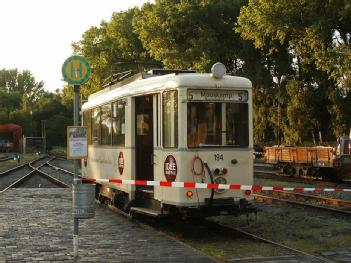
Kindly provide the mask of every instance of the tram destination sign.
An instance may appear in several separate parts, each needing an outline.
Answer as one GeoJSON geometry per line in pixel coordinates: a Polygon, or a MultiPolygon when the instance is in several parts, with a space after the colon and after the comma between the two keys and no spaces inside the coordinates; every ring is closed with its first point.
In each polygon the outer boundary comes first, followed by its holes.
{"type": "Polygon", "coordinates": [[[238,102],[247,102],[248,100],[248,92],[244,90],[199,90],[189,89],[187,94],[188,100],[189,101],[219,101],[238,102]]]}

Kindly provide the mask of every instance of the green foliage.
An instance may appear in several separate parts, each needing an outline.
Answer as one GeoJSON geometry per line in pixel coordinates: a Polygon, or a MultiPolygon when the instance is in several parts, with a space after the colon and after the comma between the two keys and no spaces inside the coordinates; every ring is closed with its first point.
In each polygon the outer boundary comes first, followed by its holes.
{"type": "Polygon", "coordinates": [[[271,116],[276,116],[271,110],[277,109],[273,107],[274,101],[274,96],[271,89],[268,89],[264,86],[255,86],[253,90],[253,115],[254,137],[254,141],[257,143],[262,143],[274,140],[274,133],[277,131],[272,128],[273,123],[269,120],[271,116]]]}
{"type": "Polygon", "coordinates": [[[62,100],[63,95],[58,92],[54,93],[45,92],[43,88],[43,82],[37,82],[29,71],[20,72],[16,69],[8,70],[4,69],[0,71],[0,124],[9,123],[20,125],[25,136],[41,136],[42,128],[42,121],[47,121],[46,125],[47,145],[63,145],[65,142],[66,126],[71,123],[72,110],[72,106],[67,107],[62,100]]]}
{"type": "Polygon", "coordinates": [[[309,135],[308,133],[318,128],[318,121],[316,117],[313,113],[313,107],[311,107],[311,103],[313,105],[315,101],[318,97],[316,97],[318,90],[315,90],[311,87],[304,85],[304,83],[297,81],[289,81],[286,86],[288,97],[289,95],[290,101],[287,107],[287,121],[284,127],[284,133],[285,143],[289,145],[297,145],[302,143],[303,139],[307,138],[309,135]],[[292,129],[289,127],[295,127],[292,129]]]}
{"type": "Polygon", "coordinates": [[[236,72],[242,67],[243,61],[240,55],[243,43],[238,35],[233,31],[240,8],[244,1],[237,0],[207,1],[209,0],[193,1],[180,1],[162,0],[155,3],[144,5],[140,12],[136,15],[133,21],[134,29],[138,34],[144,46],[154,58],[162,62],[166,67],[173,68],[195,69],[201,72],[205,71],[208,72],[210,68],[215,62],[220,61],[225,64],[230,72],[236,72]]]}
{"type": "Polygon", "coordinates": [[[243,7],[240,15],[238,19],[239,25],[236,30],[245,39],[253,41],[256,47],[266,50],[270,54],[277,52],[279,46],[285,45],[300,58],[301,63],[305,65],[313,65],[317,69],[327,73],[329,78],[337,83],[340,88],[351,89],[350,81],[351,75],[350,64],[351,66],[351,48],[350,44],[351,22],[351,6],[348,0],[318,1],[288,1],[280,0],[276,1],[270,0],[250,0],[247,6],[243,7]]]}
{"type": "MultiPolygon", "coordinates": [[[[349,100],[350,81],[351,49],[350,45],[351,21],[351,4],[345,0],[319,1],[315,0],[311,1],[257,0],[249,0],[246,6],[242,8],[238,20],[238,24],[235,30],[246,40],[250,41],[269,58],[267,64],[271,71],[272,75],[288,75],[290,79],[296,79],[282,88],[287,96],[285,100],[280,102],[283,108],[282,117],[284,128],[285,143],[294,144],[299,143],[311,137],[312,132],[322,131],[327,137],[340,135],[341,131],[351,127],[347,108],[344,103],[349,100]]],[[[278,126],[273,115],[269,121],[274,126],[278,126]]]]}
{"type": "Polygon", "coordinates": [[[33,116],[37,124],[37,130],[41,131],[42,120],[44,120],[46,129],[47,143],[48,146],[57,145],[65,145],[66,141],[66,128],[68,125],[72,125],[72,104],[67,107],[62,102],[61,94],[57,93],[45,93],[41,100],[37,104],[37,110],[33,116]]]}
{"type": "MultiPolygon", "coordinates": [[[[36,82],[30,71],[26,70],[20,73],[17,69],[9,69],[11,70],[2,69],[0,72],[0,87],[3,91],[7,91],[8,93],[15,94],[16,93],[22,96],[22,107],[30,109],[31,105],[35,102],[40,98],[44,91],[43,87],[45,83],[41,82],[36,82]]],[[[12,95],[10,96],[16,96],[12,95]]]]}
{"type": "Polygon", "coordinates": [[[17,91],[13,92],[9,92],[7,89],[3,88],[0,87],[0,108],[1,108],[3,113],[7,115],[8,118],[10,113],[10,112],[20,107],[21,103],[21,94],[18,92],[17,91]]]}
{"type": "Polygon", "coordinates": [[[75,53],[84,55],[88,60],[91,65],[93,72],[88,82],[82,86],[81,91],[85,99],[89,95],[102,89],[105,84],[109,84],[109,79],[112,74],[132,69],[135,72],[139,72],[144,69],[143,62],[148,62],[153,61],[142,45],[136,33],[134,33],[132,26],[132,20],[137,8],[127,10],[126,12],[113,13],[110,22],[102,21],[99,27],[92,27],[84,33],[80,41],[73,44],[73,48],[75,53]]]}
{"type": "Polygon", "coordinates": [[[331,116],[331,126],[333,133],[339,136],[345,134],[349,134],[351,123],[350,117],[351,115],[351,91],[343,92],[337,89],[329,91],[328,97],[331,102],[329,106],[328,105],[328,110],[331,116]]]}

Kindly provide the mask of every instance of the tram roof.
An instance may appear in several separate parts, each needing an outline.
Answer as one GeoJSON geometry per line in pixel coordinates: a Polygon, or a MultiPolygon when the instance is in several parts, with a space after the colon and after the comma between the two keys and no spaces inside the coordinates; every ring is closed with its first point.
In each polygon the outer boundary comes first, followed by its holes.
{"type": "Polygon", "coordinates": [[[211,74],[191,73],[174,73],[161,76],[156,76],[144,73],[140,73],[130,78],[135,80],[124,85],[124,81],[110,86],[100,91],[89,96],[88,102],[84,103],[82,107],[83,110],[95,107],[123,97],[143,95],[159,92],[168,89],[183,88],[218,89],[219,85],[221,89],[234,89],[239,88],[249,89],[253,86],[249,79],[242,77],[226,75],[219,79],[213,78],[211,74]]]}

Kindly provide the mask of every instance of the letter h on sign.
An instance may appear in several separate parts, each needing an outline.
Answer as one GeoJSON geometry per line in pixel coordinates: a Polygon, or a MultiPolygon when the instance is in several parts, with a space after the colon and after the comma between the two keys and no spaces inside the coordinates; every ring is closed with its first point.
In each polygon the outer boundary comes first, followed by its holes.
{"type": "Polygon", "coordinates": [[[78,76],[78,72],[79,74],[79,78],[82,78],[82,73],[83,75],[82,68],[82,63],[79,63],[79,64],[78,68],[75,68],[72,62],[71,65],[71,77],[73,78],[77,78],[78,76]]]}

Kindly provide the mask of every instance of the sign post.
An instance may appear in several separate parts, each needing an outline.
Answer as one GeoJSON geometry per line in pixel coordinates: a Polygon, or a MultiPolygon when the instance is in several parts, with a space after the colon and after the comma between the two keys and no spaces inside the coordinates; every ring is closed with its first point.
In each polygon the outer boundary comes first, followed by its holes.
{"type": "MultiPolygon", "coordinates": [[[[75,55],[66,59],[62,67],[62,74],[65,81],[69,84],[74,85],[74,106],[73,104],[74,112],[73,116],[74,118],[74,126],[79,126],[79,108],[80,90],[80,86],[88,80],[91,71],[90,66],[87,60],[82,56],[75,55]]],[[[78,256],[78,218],[74,216],[74,222],[73,245],[73,253],[75,258],[79,257],[78,256]]],[[[74,175],[73,186],[81,183],[78,176],[79,159],[74,158],[74,175]]]]}

